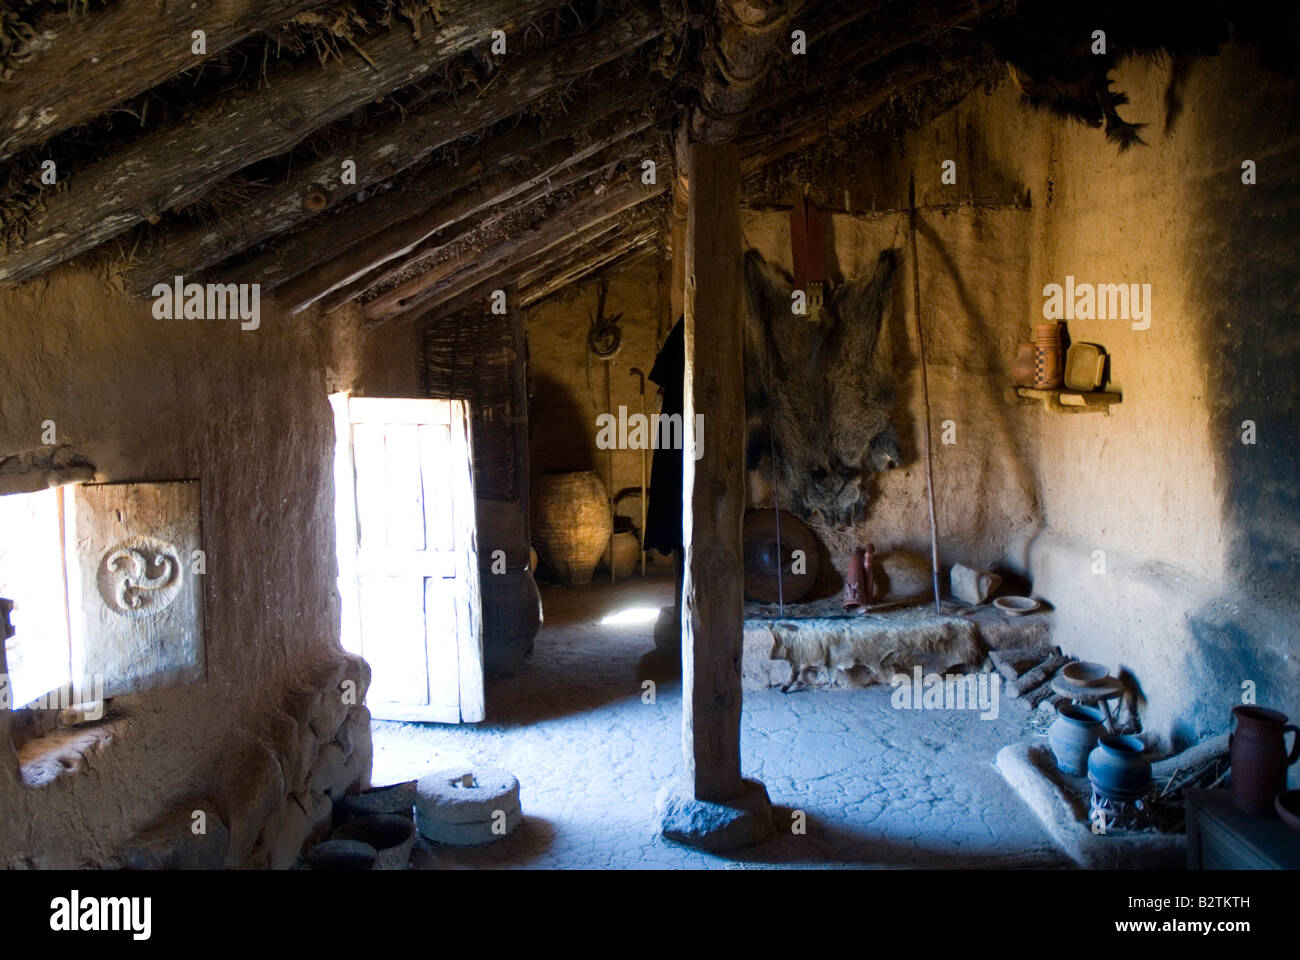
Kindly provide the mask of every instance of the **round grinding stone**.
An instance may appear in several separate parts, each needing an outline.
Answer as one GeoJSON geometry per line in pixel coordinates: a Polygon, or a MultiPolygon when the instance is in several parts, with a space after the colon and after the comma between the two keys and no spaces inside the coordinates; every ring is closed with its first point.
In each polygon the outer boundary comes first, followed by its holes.
{"type": "Polygon", "coordinates": [[[500,810],[508,815],[519,810],[519,782],[513,775],[503,769],[466,764],[459,766],[446,768],[427,774],[417,782],[415,806],[418,815],[428,821],[447,824],[490,822],[495,811],[500,810]],[[472,777],[472,786],[464,786],[466,775],[472,777]]]}
{"type": "Polygon", "coordinates": [[[447,823],[428,819],[417,813],[417,826],[420,833],[427,839],[441,843],[455,845],[474,845],[483,844],[499,840],[513,831],[522,821],[522,813],[517,806],[511,811],[506,811],[500,832],[495,832],[493,828],[497,820],[455,823],[447,823]]]}

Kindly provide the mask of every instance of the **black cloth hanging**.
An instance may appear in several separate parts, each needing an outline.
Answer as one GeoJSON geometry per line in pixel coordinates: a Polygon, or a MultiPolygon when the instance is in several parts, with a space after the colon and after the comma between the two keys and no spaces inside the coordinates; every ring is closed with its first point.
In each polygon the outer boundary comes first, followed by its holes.
{"type": "MultiPolygon", "coordinates": [[[[647,510],[646,529],[643,536],[643,547],[667,553],[682,548],[684,541],[682,526],[683,449],[659,447],[654,450],[647,510]]],[[[679,317],[666,339],[647,378],[663,389],[661,413],[664,417],[676,415],[682,422],[683,446],[686,426],[684,422],[684,318],[679,317]]],[[[660,430],[651,432],[661,436],[660,430]]],[[[676,430],[667,432],[676,435],[676,430]]]]}

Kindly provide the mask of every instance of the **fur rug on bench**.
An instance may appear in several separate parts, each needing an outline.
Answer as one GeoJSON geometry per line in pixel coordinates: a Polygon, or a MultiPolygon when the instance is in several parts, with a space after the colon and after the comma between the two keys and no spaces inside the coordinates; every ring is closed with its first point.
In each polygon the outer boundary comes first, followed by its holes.
{"type": "MultiPolygon", "coordinates": [[[[745,656],[757,655],[764,646],[769,648],[768,659],[787,661],[790,675],[779,682],[784,685],[794,682],[856,686],[888,682],[895,673],[908,673],[918,664],[927,672],[943,673],[956,669],[977,670],[985,655],[976,624],[966,616],[935,612],[930,605],[852,615],[817,615],[824,603],[799,605],[798,610],[787,604],[786,617],[778,617],[774,605],[746,604],[745,656]]],[[[767,671],[746,668],[746,674],[762,674],[767,671]]],[[[837,599],[826,610],[839,610],[837,599]]],[[[777,685],[771,680],[758,686],[777,685]]]]}

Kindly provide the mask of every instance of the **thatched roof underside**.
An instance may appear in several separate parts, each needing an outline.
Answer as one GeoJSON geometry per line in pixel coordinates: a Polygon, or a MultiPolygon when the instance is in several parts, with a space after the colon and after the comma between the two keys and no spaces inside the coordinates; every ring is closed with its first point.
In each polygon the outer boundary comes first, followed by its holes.
{"type": "Polygon", "coordinates": [[[638,252],[665,244],[671,218],[680,215],[684,146],[691,139],[738,141],[750,199],[772,202],[795,171],[815,170],[818,151],[869,150],[952,105],[970,90],[1011,79],[1030,103],[1104,130],[1121,150],[1141,144],[1140,127],[1124,121],[1109,72],[1122,57],[1213,54],[1229,29],[1217,3],[1134,13],[1118,2],[1075,12],[1058,3],[1003,0],[220,0],[192,5],[100,0],[0,0],[0,284],[20,283],[71,259],[92,260],[117,272],[128,290],[142,296],[171,278],[259,283],[292,309],[360,304],[372,324],[470,309],[495,288],[512,286],[528,305],[638,252]],[[1099,57],[1088,48],[1097,22],[1109,23],[1108,52],[1099,57]]]}

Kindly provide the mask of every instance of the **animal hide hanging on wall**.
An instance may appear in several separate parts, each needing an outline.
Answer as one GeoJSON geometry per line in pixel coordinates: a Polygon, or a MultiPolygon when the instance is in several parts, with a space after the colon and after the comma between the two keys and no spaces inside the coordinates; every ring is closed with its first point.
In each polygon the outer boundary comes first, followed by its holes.
{"type": "Polygon", "coordinates": [[[777,491],[780,505],[807,520],[818,511],[827,524],[844,528],[866,517],[868,481],[873,474],[900,465],[899,441],[891,422],[894,390],[893,355],[884,321],[897,260],[895,250],[885,249],[870,275],[841,283],[828,292],[818,322],[792,313],[793,280],[783,271],[768,264],[758,252],[750,249],[745,259],[746,313],[745,348],[747,424],[747,468],[762,471],[777,491]]]}

